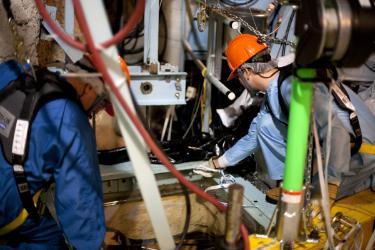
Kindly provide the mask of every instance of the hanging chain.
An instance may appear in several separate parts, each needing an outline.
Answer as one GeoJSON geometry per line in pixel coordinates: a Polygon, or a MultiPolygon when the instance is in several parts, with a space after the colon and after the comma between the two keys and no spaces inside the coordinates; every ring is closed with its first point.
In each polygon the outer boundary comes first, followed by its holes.
{"type": "Polygon", "coordinates": [[[305,173],[305,209],[307,221],[307,226],[308,228],[312,228],[312,213],[311,194],[311,186],[312,188],[311,182],[313,159],[313,144],[314,146],[313,139],[313,135],[311,131],[310,131],[309,135],[308,146],[307,163],[305,173]]]}
{"type": "Polygon", "coordinates": [[[205,30],[207,21],[207,16],[206,5],[207,7],[206,0],[203,4],[203,2],[199,3],[199,7],[197,15],[197,23],[198,29],[201,33],[202,32],[205,30]]]}
{"type": "Polygon", "coordinates": [[[221,7],[217,6],[206,6],[207,8],[208,9],[218,14],[232,19],[238,22],[239,22],[250,31],[255,34],[258,38],[260,42],[266,43],[283,44],[288,45],[292,47],[296,47],[296,43],[283,39],[276,38],[272,36],[265,34],[262,33],[255,28],[253,27],[242,18],[221,7]]]}

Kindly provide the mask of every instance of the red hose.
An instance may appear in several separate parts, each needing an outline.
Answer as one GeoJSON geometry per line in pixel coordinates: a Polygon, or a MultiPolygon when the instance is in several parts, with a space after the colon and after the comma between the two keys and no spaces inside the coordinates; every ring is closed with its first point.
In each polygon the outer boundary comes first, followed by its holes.
{"type": "MultiPolygon", "coordinates": [[[[125,26],[119,31],[110,39],[102,43],[101,46],[105,48],[109,47],[118,43],[122,41],[129,33],[129,32],[133,30],[140,21],[143,15],[143,11],[145,7],[145,0],[138,0],[133,14],[129,19],[125,26]]],[[[64,32],[61,27],[57,26],[50,16],[42,0],[35,0],[36,5],[41,15],[51,29],[65,42],[69,45],[73,47],[82,51],[87,51],[86,46],[82,43],[74,39],[69,35],[64,32]]]]}
{"type": "MultiPolygon", "coordinates": [[[[191,190],[198,196],[208,201],[217,207],[222,212],[226,212],[226,207],[217,200],[186,179],[169,161],[167,157],[158,147],[140,121],[130,108],[115,85],[112,79],[109,75],[105,65],[95,45],[86,21],[84,17],[82,7],[79,0],[73,0],[74,7],[76,11],[77,19],[87,42],[87,46],[92,55],[93,63],[102,74],[103,78],[108,85],[115,96],[145,141],[152,151],[176,178],[184,185],[191,190]]],[[[241,232],[244,243],[244,248],[249,250],[248,238],[248,234],[244,225],[241,225],[241,232]]]]}

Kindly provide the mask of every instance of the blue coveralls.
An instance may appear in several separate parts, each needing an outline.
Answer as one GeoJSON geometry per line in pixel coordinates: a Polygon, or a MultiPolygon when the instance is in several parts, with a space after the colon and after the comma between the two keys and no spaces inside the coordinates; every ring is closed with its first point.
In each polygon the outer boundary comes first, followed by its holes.
{"type": "MultiPolygon", "coordinates": [[[[104,239],[105,231],[105,225],[101,181],[94,137],[86,115],[76,103],[66,99],[58,99],[45,104],[38,112],[32,124],[31,131],[28,157],[24,167],[26,176],[32,195],[41,188],[47,182],[51,180],[55,183],[55,205],[59,226],[48,212],[42,217],[40,223],[36,224],[33,220],[27,219],[22,226],[4,237],[8,241],[6,246],[0,246],[0,249],[66,249],[63,233],[67,241],[77,249],[99,249],[104,239]]],[[[12,221],[19,214],[23,207],[17,189],[12,168],[4,158],[3,154],[0,155],[0,227],[12,221]]],[[[9,61],[0,65],[0,89],[6,87],[9,82],[17,78],[17,72],[9,61]]]]}
{"type": "MultiPolygon", "coordinates": [[[[269,103],[268,107],[263,104],[258,114],[251,123],[247,134],[243,137],[232,147],[223,154],[219,159],[220,165],[229,166],[235,165],[246,157],[260,149],[264,157],[266,165],[270,178],[276,180],[281,180],[283,177],[286,146],[287,128],[287,119],[281,109],[278,98],[278,76],[271,81],[266,93],[269,103]]],[[[326,87],[320,83],[315,85],[315,93],[314,102],[316,117],[320,138],[323,142],[324,148],[327,131],[328,100],[333,101],[332,114],[332,138],[331,143],[332,147],[329,162],[329,176],[331,182],[346,183],[348,188],[342,192],[349,193],[353,187],[350,182],[362,180],[352,178],[360,173],[367,183],[359,183],[353,188],[363,189],[364,185],[370,186],[366,175],[375,173],[375,155],[356,154],[351,157],[350,148],[350,134],[353,134],[352,128],[349,121],[349,116],[348,112],[338,107],[326,87]]],[[[370,144],[375,144],[375,117],[363,101],[353,92],[349,88],[345,87],[350,97],[353,104],[356,108],[363,136],[363,141],[370,144]]],[[[287,106],[289,106],[291,91],[291,83],[292,77],[287,77],[281,86],[281,92],[287,106]]]]}

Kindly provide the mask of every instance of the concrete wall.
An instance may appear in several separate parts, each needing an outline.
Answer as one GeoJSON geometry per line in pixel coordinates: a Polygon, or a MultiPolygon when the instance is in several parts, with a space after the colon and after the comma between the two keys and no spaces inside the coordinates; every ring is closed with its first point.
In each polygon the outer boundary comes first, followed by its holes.
{"type": "Polygon", "coordinates": [[[11,22],[8,21],[8,17],[3,5],[1,3],[0,14],[0,61],[2,61],[17,57],[21,61],[28,59],[34,64],[38,64],[37,45],[39,40],[40,28],[40,20],[39,15],[33,0],[10,0],[10,8],[14,18],[11,22]]]}

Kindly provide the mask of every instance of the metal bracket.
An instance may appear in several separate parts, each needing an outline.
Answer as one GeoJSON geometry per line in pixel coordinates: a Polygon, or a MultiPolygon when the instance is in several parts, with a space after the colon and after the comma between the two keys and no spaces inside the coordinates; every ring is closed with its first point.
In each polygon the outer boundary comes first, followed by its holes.
{"type": "Polygon", "coordinates": [[[172,71],[177,69],[170,66],[161,66],[161,70],[157,74],[153,74],[147,71],[142,71],[142,68],[139,66],[131,66],[129,68],[132,79],[131,85],[130,87],[134,96],[136,100],[139,105],[181,105],[186,104],[185,98],[186,80],[187,72],[180,72],[172,71]]]}

